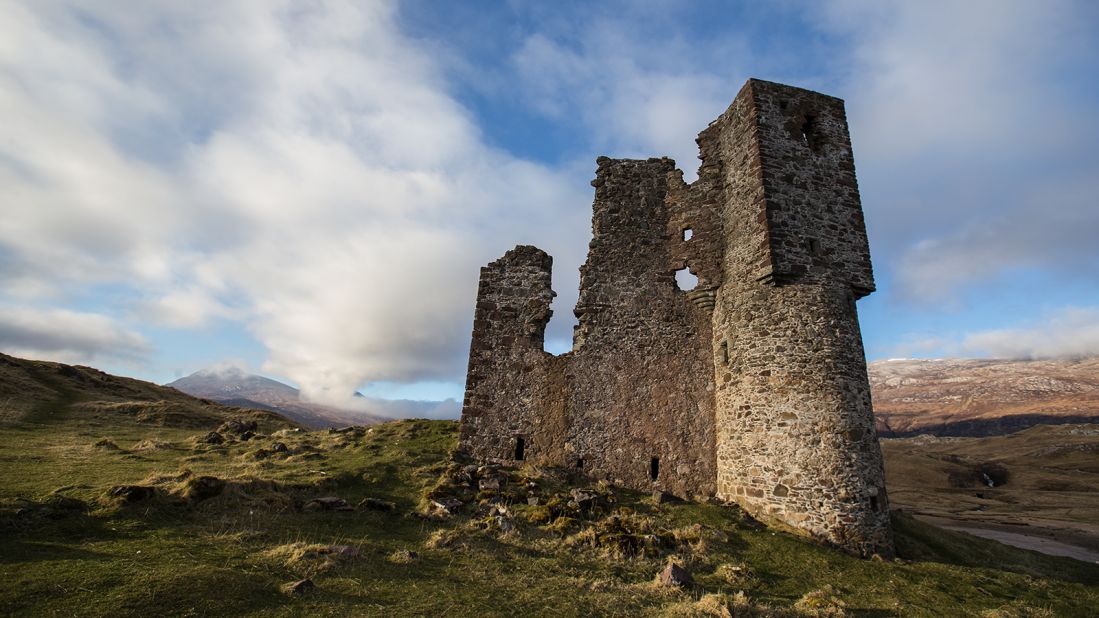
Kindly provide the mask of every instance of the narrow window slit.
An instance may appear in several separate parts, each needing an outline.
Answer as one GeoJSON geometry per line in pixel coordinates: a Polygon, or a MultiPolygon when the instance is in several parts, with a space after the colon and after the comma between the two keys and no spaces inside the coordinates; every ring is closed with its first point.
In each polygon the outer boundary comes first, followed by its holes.
{"type": "Polygon", "coordinates": [[[877,496],[869,496],[869,505],[871,510],[875,512],[879,511],[879,501],[877,496]]]}
{"type": "Polygon", "coordinates": [[[808,250],[810,254],[815,256],[820,255],[821,251],[821,245],[819,239],[813,238],[807,239],[807,244],[808,250]]]}
{"type": "Polygon", "coordinates": [[[514,460],[519,461],[523,461],[525,456],[525,442],[523,437],[517,437],[516,440],[514,454],[514,460]]]}
{"type": "Polygon", "coordinates": [[[650,463],[650,478],[654,481],[658,479],[660,466],[660,461],[659,457],[652,457],[650,463]]]}
{"type": "Polygon", "coordinates": [[[575,469],[582,470],[584,467],[584,459],[582,458],[577,458],[575,465],[575,469]]]}
{"type": "Polygon", "coordinates": [[[682,230],[682,237],[684,241],[690,241],[693,236],[693,229],[688,227],[682,230]]]}
{"type": "Polygon", "coordinates": [[[722,364],[729,364],[729,358],[728,341],[722,341],[720,345],[721,360],[722,364]]]}

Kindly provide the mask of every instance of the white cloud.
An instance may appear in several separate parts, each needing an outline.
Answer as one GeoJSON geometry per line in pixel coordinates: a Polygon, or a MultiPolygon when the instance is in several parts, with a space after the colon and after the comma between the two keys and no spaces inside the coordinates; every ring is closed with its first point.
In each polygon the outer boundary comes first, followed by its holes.
{"type": "Polygon", "coordinates": [[[590,193],[585,170],[554,171],[485,146],[467,111],[449,94],[434,59],[397,31],[390,2],[241,2],[210,8],[177,3],[70,5],[0,6],[0,127],[0,197],[6,205],[0,224],[0,252],[13,258],[0,273],[6,284],[20,284],[21,299],[52,298],[100,283],[141,290],[136,319],[187,329],[215,320],[240,320],[270,349],[266,367],[299,383],[306,395],[333,403],[370,380],[451,379],[464,368],[478,268],[518,242],[534,242],[576,268],[582,246],[559,223],[586,220],[590,193]]]}
{"type": "Polygon", "coordinates": [[[897,267],[897,291],[908,300],[938,303],[955,298],[958,291],[1020,268],[1089,275],[1099,271],[1099,253],[1092,237],[1099,226],[1099,208],[1094,197],[1099,189],[1099,162],[1091,135],[1098,133],[1094,59],[1099,52],[1095,29],[1099,13],[1094,4],[1061,0],[1041,3],[992,1],[885,3],[868,0],[837,0],[820,6],[824,26],[851,44],[836,61],[845,73],[844,86],[874,254],[879,264],[897,267]]]}
{"type": "Polygon", "coordinates": [[[630,19],[628,11],[611,11],[614,15],[596,15],[585,21],[573,35],[577,40],[566,43],[537,32],[529,35],[511,59],[527,103],[549,116],[568,121],[581,121],[590,132],[595,146],[611,156],[645,158],[652,156],[671,156],[689,180],[695,177],[699,162],[695,136],[725,109],[749,73],[744,70],[751,58],[745,39],[729,35],[717,46],[710,44],[704,53],[669,28],[660,39],[642,37],[638,24],[630,19]],[[695,57],[714,55],[728,60],[721,67],[695,67],[695,57]]]}
{"type": "Polygon", "coordinates": [[[965,336],[960,346],[965,353],[1002,358],[1021,358],[1025,359],[1048,358],[1083,357],[1099,355],[1099,307],[1069,307],[1051,314],[1043,321],[1021,327],[974,332],[965,336]]]}
{"type": "Polygon", "coordinates": [[[117,360],[129,363],[139,362],[150,350],[146,340],[139,334],[126,329],[107,316],[63,310],[46,310],[0,305],[0,349],[9,354],[22,357],[72,363],[81,363],[99,360],[117,360]]]}

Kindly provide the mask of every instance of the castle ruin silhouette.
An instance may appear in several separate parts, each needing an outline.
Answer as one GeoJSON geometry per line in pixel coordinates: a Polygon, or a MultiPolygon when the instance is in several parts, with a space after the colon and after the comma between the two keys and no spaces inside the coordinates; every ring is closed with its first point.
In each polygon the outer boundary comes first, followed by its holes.
{"type": "Polygon", "coordinates": [[[573,350],[557,357],[544,351],[544,331],[551,314],[551,256],[532,246],[518,246],[481,270],[458,449],[477,460],[513,464],[518,461],[571,468],[586,476],[631,488],[734,501],[755,517],[861,555],[892,555],[893,548],[880,447],[876,435],[856,301],[875,289],[843,100],[801,89],[753,79],[747,82],[728,109],[698,136],[701,164],[696,182],[688,184],[669,158],[641,160],[598,158],[590,251],[581,272],[573,350]],[[685,269],[697,277],[697,287],[680,290],[675,273],[685,269]]]}

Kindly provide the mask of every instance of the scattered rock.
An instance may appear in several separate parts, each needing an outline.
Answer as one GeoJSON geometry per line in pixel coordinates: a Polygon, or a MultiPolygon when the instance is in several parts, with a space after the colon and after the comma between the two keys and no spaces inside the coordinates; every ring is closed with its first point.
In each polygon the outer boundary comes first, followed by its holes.
{"type": "Polygon", "coordinates": [[[247,441],[257,436],[256,432],[250,431],[246,431],[241,433],[239,437],[241,441],[247,441]]]}
{"type": "Polygon", "coordinates": [[[396,508],[396,504],[392,502],[369,497],[362,500],[358,505],[360,509],[383,511],[394,511],[396,508]]]}
{"type": "Polygon", "coordinates": [[[329,434],[349,434],[358,437],[364,435],[366,432],[365,428],[358,426],[347,426],[349,427],[337,428],[329,428],[329,434]]]}
{"type": "Polygon", "coordinates": [[[693,585],[693,579],[690,573],[686,569],[671,561],[659,575],[659,584],[666,586],[682,587],[693,585]]]}
{"type": "Polygon", "coordinates": [[[478,488],[483,491],[489,490],[494,491],[500,490],[501,486],[501,479],[497,477],[491,477],[489,478],[482,478],[478,484],[478,488]]]}
{"type": "Polygon", "coordinates": [[[285,443],[281,442],[275,442],[271,447],[271,451],[275,453],[285,453],[289,452],[289,448],[285,443]]]}
{"type": "Polygon", "coordinates": [[[354,507],[341,498],[333,496],[327,496],[311,500],[303,506],[303,510],[308,512],[327,511],[355,511],[354,507]]]}
{"type": "Polygon", "coordinates": [[[607,506],[607,502],[597,491],[586,489],[573,488],[570,492],[571,499],[580,510],[585,512],[590,511],[597,507],[603,507],[607,506]]]}
{"type": "Polygon", "coordinates": [[[155,490],[153,487],[137,485],[120,485],[111,488],[108,493],[110,496],[122,498],[126,502],[131,503],[138,502],[150,499],[155,496],[155,490]]]}
{"type": "Polygon", "coordinates": [[[316,587],[314,583],[308,578],[289,583],[283,585],[283,592],[292,595],[303,595],[314,591],[316,587]]]}
{"type": "Polygon", "coordinates": [[[542,505],[542,499],[537,496],[528,496],[527,501],[528,505],[533,506],[538,506],[542,505]]]}
{"type": "Polygon", "coordinates": [[[204,443],[217,445],[225,443],[225,438],[221,434],[216,431],[212,431],[203,437],[200,441],[204,443]]]}
{"type": "Polygon", "coordinates": [[[671,503],[683,501],[674,495],[658,490],[653,492],[652,497],[653,501],[657,504],[671,503]]]}
{"type": "Polygon", "coordinates": [[[433,506],[439,511],[447,515],[451,515],[457,512],[462,507],[463,503],[458,499],[450,497],[432,499],[433,506]]]}

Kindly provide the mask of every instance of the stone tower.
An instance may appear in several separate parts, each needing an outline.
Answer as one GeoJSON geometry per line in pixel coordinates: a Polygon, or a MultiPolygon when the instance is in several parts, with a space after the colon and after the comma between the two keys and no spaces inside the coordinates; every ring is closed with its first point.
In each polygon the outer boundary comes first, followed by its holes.
{"type": "Polygon", "coordinates": [[[543,351],[543,332],[549,318],[551,258],[534,247],[518,247],[481,271],[459,448],[475,458],[508,463],[523,461],[566,467],[628,487],[734,500],[756,517],[862,555],[892,553],[887,501],[855,301],[875,289],[843,104],[839,99],[783,85],[749,79],[728,110],[698,136],[701,163],[698,180],[688,185],[670,159],[628,160],[598,159],[592,240],[581,278],[573,352],[556,357],[543,351]],[[675,274],[685,268],[698,277],[695,289],[679,290],[675,274]]]}

